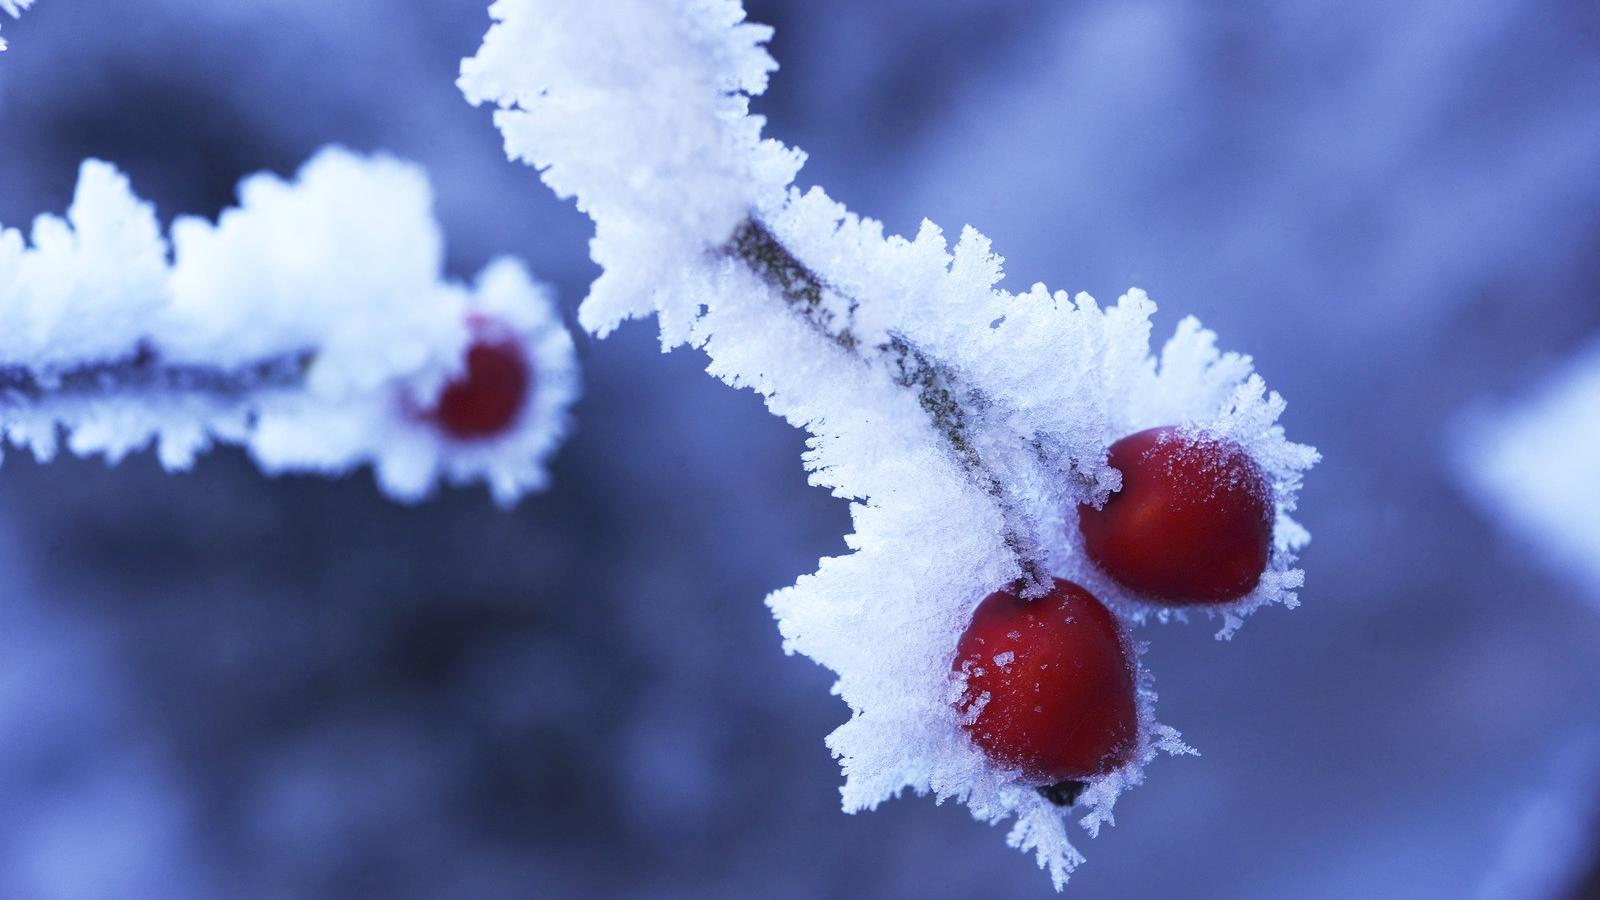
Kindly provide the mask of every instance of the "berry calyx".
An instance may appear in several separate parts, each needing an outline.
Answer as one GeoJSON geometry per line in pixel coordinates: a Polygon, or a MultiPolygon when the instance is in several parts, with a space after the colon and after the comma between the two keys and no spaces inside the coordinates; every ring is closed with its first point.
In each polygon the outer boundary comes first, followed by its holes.
{"type": "Polygon", "coordinates": [[[967,677],[956,707],[968,720],[963,725],[976,745],[997,763],[1019,769],[1026,778],[1043,785],[1103,775],[1128,763],[1139,742],[1134,671],[1121,627],[1112,614],[1083,587],[1062,579],[1054,579],[1050,593],[1033,601],[1021,598],[1017,585],[991,594],[980,603],[958,644],[953,669],[967,677]]]}
{"type": "Polygon", "coordinates": [[[1144,430],[1113,443],[1109,452],[1109,464],[1121,472],[1122,485],[1099,510],[1087,504],[1078,507],[1080,529],[1088,558],[1113,579],[1144,598],[1163,604],[1220,604],[1235,600],[1253,591],[1268,563],[1272,543],[1274,508],[1270,484],[1259,464],[1236,442],[1170,426],[1144,430]]]}
{"type": "Polygon", "coordinates": [[[467,351],[465,371],[446,384],[439,395],[436,407],[428,414],[445,432],[459,439],[482,439],[494,437],[508,430],[520,416],[532,386],[532,375],[521,344],[494,324],[481,319],[475,319],[471,322],[473,337],[467,351]]]}

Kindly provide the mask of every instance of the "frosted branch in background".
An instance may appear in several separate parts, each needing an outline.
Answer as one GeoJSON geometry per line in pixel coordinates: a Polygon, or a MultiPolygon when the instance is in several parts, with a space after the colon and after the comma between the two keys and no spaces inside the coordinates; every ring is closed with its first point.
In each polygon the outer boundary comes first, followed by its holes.
{"type": "Polygon", "coordinates": [[[1600,827],[1600,806],[1595,799],[1600,793],[1600,730],[1590,725],[1563,742],[1540,783],[1525,790],[1516,809],[1501,819],[1506,835],[1503,845],[1487,857],[1487,869],[1475,892],[1479,900],[1517,900],[1535,897],[1586,897],[1583,877],[1600,865],[1595,838],[1600,827]]]}
{"type": "MultiPolygon", "coordinates": [[[[31,6],[35,0],[0,0],[0,12],[4,12],[14,18],[20,16],[22,12],[31,6]]],[[[0,37],[0,51],[4,51],[7,45],[3,37],[0,37]]]]}
{"type": "Polygon", "coordinates": [[[1494,523],[1516,537],[1549,565],[1551,571],[1574,580],[1600,604],[1600,344],[1599,340],[1575,356],[1522,401],[1497,411],[1477,410],[1466,419],[1456,442],[1455,459],[1460,477],[1494,523]]]}
{"type": "Polygon", "coordinates": [[[329,148],[307,163],[292,183],[263,173],[241,183],[239,207],[225,211],[216,222],[180,217],[164,239],[151,206],[135,197],[126,178],[107,162],[85,161],[68,217],[40,216],[33,225],[30,244],[17,229],[0,232],[0,429],[6,441],[48,461],[62,444],[75,455],[102,455],[111,462],[153,443],[163,467],[182,470],[213,443],[241,444],[265,471],[340,474],[370,462],[382,489],[397,500],[419,500],[438,482],[484,482],[503,505],[546,482],[543,464],[566,429],[566,411],[577,392],[573,345],[546,290],[513,260],[496,260],[468,287],[443,278],[443,238],[431,213],[432,193],[422,170],[399,161],[329,148]],[[498,397],[506,425],[491,434],[462,434],[444,414],[449,390],[459,393],[474,377],[469,349],[488,344],[523,375],[520,393],[498,397]]]}
{"type": "MultiPolygon", "coordinates": [[[[1009,842],[1035,854],[1060,888],[1081,858],[1065,833],[1067,812],[1019,774],[989,761],[967,738],[952,702],[963,686],[950,670],[957,640],[983,597],[1019,579],[1035,593],[1043,575],[1085,584],[1128,624],[1173,615],[1116,586],[1086,563],[1076,524],[1077,503],[1103,503],[1120,479],[1105,460],[1109,443],[1142,428],[1183,422],[1241,443],[1269,474],[1276,513],[1276,547],[1257,589],[1220,610],[1226,635],[1251,611],[1272,603],[1294,606],[1303,575],[1293,564],[1308,535],[1290,518],[1302,474],[1317,460],[1314,450],[1288,441],[1276,422],[1284,406],[1240,355],[1217,351],[1214,335],[1187,318],[1156,357],[1149,348],[1151,300],[1135,289],[1110,306],[1036,285],[1017,295],[1000,289],[1002,262],[979,232],[965,228],[954,245],[930,222],[912,239],[884,235],[881,224],[855,216],[816,187],[803,193],[791,187],[804,155],[759,135],[764,122],[747,111],[776,65],[764,49],[772,30],[748,23],[734,0],[498,0],[483,48],[463,65],[462,88],[472,102],[493,102],[509,155],[539,168],[546,183],[596,220],[592,254],[604,270],[579,312],[583,325],[603,336],[626,318],[657,314],[664,348],[688,344],[708,352],[711,372],[731,385],[755,389],[774,413],[812,433],[805,461],[813,482],[852,502],[851,551],[768,597],[788,649],[833,669],[852,718],[827,738],[844,771],[846,810],[868,810],[906,789],[964,801],[979,820],[1017,819],[1009,842]]],[[[1111,820],[1115,799],[1159,752],[1187,752],[1174,730],[1156,723],[1150,675],[1139,668],[1139,743],[1130,763],[1090,781],[1079,798],[1090,834],[1111,820]]]]}

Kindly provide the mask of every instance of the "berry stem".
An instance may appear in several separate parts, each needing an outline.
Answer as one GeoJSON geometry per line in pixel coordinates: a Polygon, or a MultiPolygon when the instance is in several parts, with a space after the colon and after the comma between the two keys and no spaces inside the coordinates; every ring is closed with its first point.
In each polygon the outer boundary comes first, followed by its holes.
{"type": "Polygon", "coordinates": [[[1053,804],[1060,807],[1070,807],[1075,804],[1087,786],[1085,782],[1073,780],[1067,780],[1037,788],[1038,792],[1053,804]]]}
{"type": "Polygon", "coordinates": [[[975,389],[963,385],[953,368],[925,352],[904,335],[891,331],[888,342],[868,346],[852,329],[852,317],[860,302],[827,283],[795,255],[753,214],[738,226],[723,253],[744,263],[820,334],[849,355],[869,366],[875,362],[888,366],[897,385],[915,389],[920,404],[964,471],[998,506],[1004,523],[1002,537],[1023,571],[1023,596],[1043,596],[1052,583],[1034,529],[970,438],[968,409],[985,406],[987,398],[975,389]],[[844,301],[843,321],[833,305],[826,302],[830,294],[844,301]]]}

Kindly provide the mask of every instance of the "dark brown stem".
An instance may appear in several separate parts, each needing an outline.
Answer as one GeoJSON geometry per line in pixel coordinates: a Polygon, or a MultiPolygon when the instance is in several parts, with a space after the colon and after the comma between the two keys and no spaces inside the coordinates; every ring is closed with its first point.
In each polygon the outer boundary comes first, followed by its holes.
{"type": "Polygon", "coordinates": [[[172,392],[204,394],[226,398],[242,397],[263,388],[287,387],[300,384],[315,356],[314,351],[307,350],[264,359],[232,368],[165,362],[151,346],[142,342],[134,352],[123,358],[43,372],[23,366],[0,364],[0,399],[35,401],[58,395],[87,395],[156,390],[172,392]]]}
{"type": "Polygon", "coordinates": [[[1069,780],[1046,786],[1042,786],[1037,789],[1040,794],[1056,806],[1067,807],[1074,805],[1087,787],[1085,782],[1069,780]]]}
{"type": "Polygon", "coordinates": [[[863,362],[887,364],[897,384],[915,390],[920,404],[960,465],[999,506],[1004,520],[1003,538],[1024,571],[1024,596],[1044,593],[1049,588],[1049,576],[1027,522],[971,439],[969,411],[986,405],[986,398],[977,390],[964,386],[951,366],[929,356],[903,335],[891,333],[887,342],[868,347],[853,329],[853,314],[860,303],[829,284],[794,255],[762,222],[753,216],[741,223],[723,252],[740,261],[778,293],[795,312],[840,349],[863,362]],[[830,294],[843,302],[843,316],[827,300],[830,294]]]}

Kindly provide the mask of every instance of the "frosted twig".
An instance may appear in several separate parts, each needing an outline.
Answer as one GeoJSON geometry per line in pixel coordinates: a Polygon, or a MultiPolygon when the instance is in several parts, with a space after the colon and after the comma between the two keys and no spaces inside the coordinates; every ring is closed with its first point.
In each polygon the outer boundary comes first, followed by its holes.
{"type": "Polygon", "coordinates": [[[966,409],[983,405],[984,399],[978,392],[962,386],[953,368],[932,358],[901,333],[891,331],[886,342],[868,346],[852,331],[850,318],[861,303],[830,286],[810,267],[801,261],[754,215],[740,224],[724,252],[744,263],[786,301],[788,306],[845,352],[867,363],[887,364],[897,384],[915,390],[920,404],[958,462],[983,492],[995,500],[1005,521],[1003,538],[1024,574],[1024,597],[1045,592],[1051,580],[1037,541],[1027,536],[1036,529],[1027,526],[1019,509],[1009,499],[1004,485],[990,468],[969,436],[966,409]],[[843,320],[824,299],[826,293],[835,294],[847,304],[843,320]]]}
{"type": "Polygon", "coordinates": [[[0,230],[0,438],[48,460],[61,448],[114,461],[151,444],[164,467],[183,470],[214,443],[242,445],[267,472],[341,473],[371,463],[381,487],[396,500],[420,500],[439,482],[485,482],[505,505],[545,483],[544,460],[559,442],[577,386],[573,348],[548,292],[512,260],[496,260],[468,287],[443,277],[443,239],[431,214],[431,191],[421,170],[399,161],[329,148],[305,164],[294,183],[259,174],[241,184],[241,203],[212,222],[181,216],[164,236],[152,210],[110,164],[87,161],[67,217],[40,216],[28,241],[16,230],[0,230]],[[461,383],[475,322],[492,323],[496,345],[515,349],[532,383],[504,403],[504,425],[489,435],[450,432],[432,408],[446,384],[461,383]]]}
{"type": "Polygon", "coordinates": [[[93,396],[145,391],[204,394],[224,398],[242,398],[260,390],[289,388],[302,384],[315,358],[315,351],[308,349],[230,368],[164,362],[148,343],[143,342],[127,357],[113,361],[88,364],[47,374],[34,373],[25,366],[0,363],[0,399],[38,401],[50,396],[93,396]]]}

